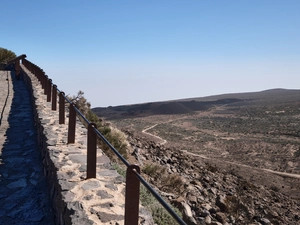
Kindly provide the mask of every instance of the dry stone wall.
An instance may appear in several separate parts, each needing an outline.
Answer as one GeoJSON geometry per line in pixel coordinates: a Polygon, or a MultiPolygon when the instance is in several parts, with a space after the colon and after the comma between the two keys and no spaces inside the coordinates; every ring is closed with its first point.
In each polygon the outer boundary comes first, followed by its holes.
{"type": "MultiPolygon", "coordinates": [[[[76,125],[76,135],[75,144],[67,144],[68,128],[68,118],[66,118],[66,124],[59,124],[58,117],[59,119],[58,111],[51,111],[51,102],[46,102],[46,98],[39,82],[34,75],[29,72],[23,65],[21,65],[24,79],[32,93],[32,97],[39,147],[44,166],[44,173],[48,181],[50,196],[52,202],[55,219],[55,224],[116,224],[124,224],[125,188],[124,178],[117,173],[112,167],[110,160],[99,148],[97,151],[97,179],[85,179],[86,175],[86,162],[87,130],[78,119],[76,125]]],[[[148,215],[142,215],[140,212],[140,224],[154,224],[148,215]]],[[[141,210],[146,214],[145,210],[141,210]]]]}

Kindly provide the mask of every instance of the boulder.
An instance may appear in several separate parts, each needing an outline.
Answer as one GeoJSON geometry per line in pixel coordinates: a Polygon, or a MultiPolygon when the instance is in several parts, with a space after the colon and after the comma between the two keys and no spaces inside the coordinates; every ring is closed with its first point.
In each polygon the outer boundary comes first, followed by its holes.
{"type": "Polygon", "coordinates": [[[205,219],[205,224],[211,224],[211,217],[210,216],[206,216],[205,219]]]}
{"type": "Polygon", "coordinates": [[[189,225],[197,225],[197,223],[193,216],[192,211],[190,207],[187,203],[183,202],[181,203],[183,208],[182,214],[183,212],[183,220],[189,225]]]}
{"type": "Polygon", "coordinates": [[[219,207],[222,212],[226,212],[228,211],[228,207],[225,200],[226,200],[226,197],[222,195],[218,195],[216,201],[216,203],[215,204],[219,207]]]}

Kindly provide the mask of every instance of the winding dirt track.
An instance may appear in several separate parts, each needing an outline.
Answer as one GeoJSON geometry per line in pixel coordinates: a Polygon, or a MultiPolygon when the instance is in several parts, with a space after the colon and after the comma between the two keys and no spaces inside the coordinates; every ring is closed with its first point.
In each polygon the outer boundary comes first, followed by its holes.
{"type": "MultiPolygon", "coordinates": [[[[220,160],[216,159],[212,159],[216,161],[218,161],[223,162],[234,165],[244,167],[250,168],[258,170],[260,170],[275,174],[282,176],[290,177],[300,179],[300,174],[296,174],[281,172],[268,169],[263,168],[259,168],[246,165],[233,162],[220,160]]],[[[211,158],[209,158],[203,155],[199,155],[194,153],[189,152],[185,150],[181,150],[183,153],[194,156],[199,157],[205,159],[212,160],[211,158]]]]}
{"type": "Polygon", "coordinates": [[[157,126],[159,124],[156,124],[152,126],[144,129],[142,132],[143,133],[147,134],[148,135],[156,138],[160,140],[162,142],[158,143],[162,145],[168,142],[166,141],[168,140],[163,139],[160,137],[156,135],[152,134],[148,132],[147,131],[157,126]]]}
{"type": "MultiPolygon", "coordinates": [[[[234,165],[244,167],[260,170],[275,174],[282,176],[283,176],[300,179],[300,174],[296,174],[281,172],[263,168],[252,167],[247,165],[237,163],[233,162],[225,161],[221,161],[223,162],[234,165]]],[[[153,128],[157,126],[159,124],[156,124],[147,128],[146,128],[142,131],[143,133],[161,140],[162,141],[158,144],[162,144],[160,145],[167,143],[167,140],[163,139],[160,137],[150,133],[146,131],[148,131],[153,128]]],[[[203,155],[199,155],[194,153],[189,152],[185,150],[181,150],[183,153],[194,156],[199,157],[204,159],[213,160],[203,155]]],[[[220,161],[222,160],[212,159],[215,160],[220,161]]]]}

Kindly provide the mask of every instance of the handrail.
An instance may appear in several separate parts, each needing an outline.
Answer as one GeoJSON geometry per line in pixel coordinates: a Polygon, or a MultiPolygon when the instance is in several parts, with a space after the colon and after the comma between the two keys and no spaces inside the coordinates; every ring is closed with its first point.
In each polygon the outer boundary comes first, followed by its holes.
{"type": "Polygon", "coordinates": [[[26,59],[24,58],[28,57],[24,54],[21,55],[16,57],[8,61],[7,64],[14,64],[15,70],[15,75],[17,79],[20,79],[20,70],[21,72],[20,65],[20,60],[22,60],[22,61],[26,59]]]}
{"type": "Polygon", "coordinates": [[[23,54],[21,55],[9,60],[8,62],[7,60],[7,64],[15,63],[15,62],[25,59],[27,57],[26,54],[23,54]]]}
{"type": "Polygon", "coordinates": [[[64,117],[65,99],[69,104],[69,118],[68,139],[68,143],[75,143],[75,133],[76,115],[80,116],[88,126],[87,161],[87,179],[92,178],[96,178],[96,148],[97,142],[95,141],[95,137],[99,137],[115,154],[123,163],[127,167],[125,205],[125,225],[138,225],[139,190],[139,185],[141,182],[144,186],[159,202],[177,222],[179,225],[187,225],[174,211],[167,203],[146,181],[140,174],[140,170],[139,166],[130,164],[112,145],[99,131],[94,123],[91,123],[70,100],[64,93],[57,88],[43,71],[43,70],[24,58],[22,58],[22,64],[32,73],[36,76],[41,83],[44,90],[44,93],[47,97],[47,101],[51,102],[51,91],[52,93],[52,110],[56,110],[57,93],[59,94],[59,124],[65,124],[64,117]],[[73,117],[75,114],[75,120],[73,117]]]}

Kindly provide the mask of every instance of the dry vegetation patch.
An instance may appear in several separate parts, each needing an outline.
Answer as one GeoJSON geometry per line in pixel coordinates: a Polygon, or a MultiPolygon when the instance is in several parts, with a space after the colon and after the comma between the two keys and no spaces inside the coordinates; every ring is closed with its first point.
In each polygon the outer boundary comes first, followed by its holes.
{"type": "MultiPolygon", "coordinates": [[[[201,105],[194,102],[199,100],[189,100],[185,103],[172,104],[168,103],[160,107],[156,105],[157,109],[163,109],[164,113],[153,112],[154,103],[139,109],[140,106],[136,106],[137,111],[123,111],[119,108],[123,113],[114,113],[112,117],[102,112],[115,126],[131,135],[131,145],[144,151],[140,159],[146,163],[142,166],[142,171],[149,179],[155,185],[164,192],[172,192],[180,196],[184,195],[192,210],[198,215],[203,215],[206,206],[200,204],[205,198],[214,199],[219,193],[229,193],[224,199],[227,206],[227,213],[231,214],[235,219],[234,223],[238,223],[239,218],[243,218],[242,222],[251,222],[255,221],[263,223],[268,221],[274,224],[282,224],[287,221],[281,211],[285,200],[289,204],[288,208],[294,213],[299,212],[300,190],[299,191],[300,179],[295,176],[300,174],[300,91],[278,90],[256,93],[224,95],[225,100],[217,100],[223,96],[215,96],[202,100],[207,102],[201,105]],[[182,107],[192,109],[193,113],[165,113],[169,110],[181,108],[182,107]],[[163,147],[154,135],[158,136],[163,140],[167,141],[163,147]],[[150,127],[147,132],[153,134],[152,136],[142,131],[150,127]],[[290,202],[287,196],[296,200],[290,202]],[[195,199],[198,192],[202,194],[195,199]],[[269,202],[260,201],[267,198],[269,202]],[[275,172],[282,172],[278,176],[275,172]],[[189,194],[185,193],[189,189],[189,194]]],[[[215,220],[222,220],[222,214],[214,215],[215,220]]],[[[300,218],[295,215],[293,225],[298,223],[300,218]]],[[[110,112],[114,109],[110,108],[110,112]]]]}

